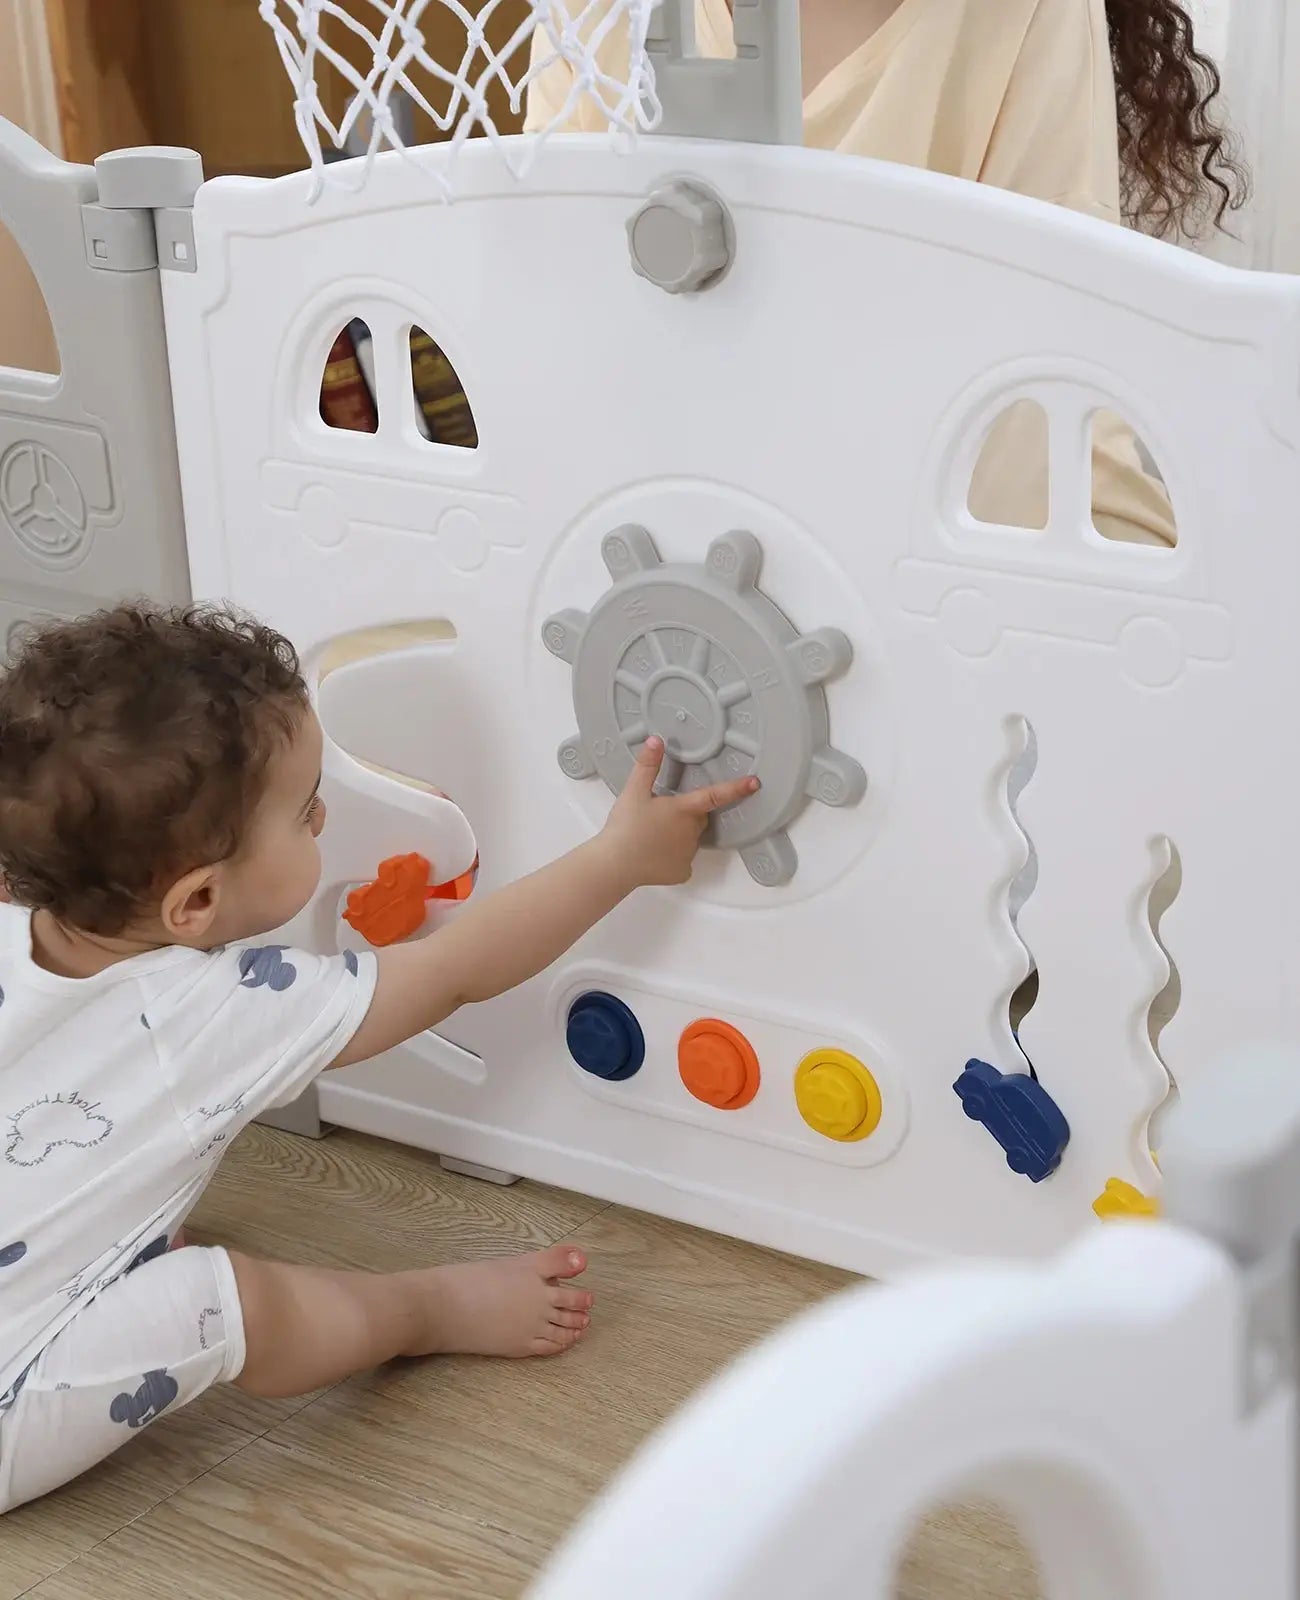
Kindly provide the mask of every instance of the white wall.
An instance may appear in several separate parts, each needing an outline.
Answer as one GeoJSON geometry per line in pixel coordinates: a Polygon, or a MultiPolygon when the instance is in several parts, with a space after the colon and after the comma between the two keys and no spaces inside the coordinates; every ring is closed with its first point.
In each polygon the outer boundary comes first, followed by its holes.
{"type": "Polygon", "coordinates": [[[1300,73],[1300,14],[1293,0],[1273,0],[1279,10],[1280,41],[1272,46],[1277,52],[1277,103],[1270,135],[1273,142],[1266,163],[1261,169],[1261,210],[1269,219],[1269,249],[1266,258],[1258,263],[1280,271],[1300,274],[1300,73]]]}
{"type": "Polygon", "coordinates": [[[1221,64],[1226,56],[1232,0],[1187,0],[1187,8],[1195,26],[1198,48],[1221,64]]]}
{"type": "Polygon", "coordinates": [[[1224,113],[1238,137],[1252,175],[1254,194],[1250,206],[1230,223],[1238,240],[1217,238],[1206,245],[1207,253],[1241,266],[1300,273],[1300,226],[1295,199],[1300,190],[1300,10],[1293,0],[1192,0],[1191,9],[1202,48],[1220,63],[1224,78],[1224,113]]]}

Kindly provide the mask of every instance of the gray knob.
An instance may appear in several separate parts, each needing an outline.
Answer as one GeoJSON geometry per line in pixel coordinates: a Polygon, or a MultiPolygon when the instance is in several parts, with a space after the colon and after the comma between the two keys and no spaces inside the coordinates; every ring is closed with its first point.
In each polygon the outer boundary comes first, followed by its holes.
{"type": "Polygon", "coordinates": [[[632,264],[635,272],[671,294],[696,292],[716,281],[732,262],[732,233],[726,208],[716,196],[701,187],[678,180],[653,193],[629,220],[627,226],[632,264]]]}

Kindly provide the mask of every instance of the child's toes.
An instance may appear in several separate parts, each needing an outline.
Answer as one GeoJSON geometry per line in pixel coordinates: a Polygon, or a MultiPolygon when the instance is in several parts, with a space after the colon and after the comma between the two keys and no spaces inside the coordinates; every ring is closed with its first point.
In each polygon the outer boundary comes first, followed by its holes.
{"type": "Polygon", "coordinates": [[[541,1276],[551,1281],[576,1277],[586,1270],[587,1262],[585,1255],[571,1245],[556,1245],[538,1254],[536,1258],[541,1272],[541,1276]]]}
{"type": "Polygon", "coordinates": [[[581,1331],[553,1327],[544,1335],[537,1336],[532,1343],[533,1354],[538,1356],[557,1355],[571,1349],[581,1337],[581,1331]]]}
{"type": "Polygon", "coordinates": [[[589,1311],[594,1303],[594,1297],[589,1291],[565,1287],[553,1287],[550,1299],[551,1306],[559,1309],[582,1311],[589,1311]]]}
{"type": "Polygon", "coordinates": [[[585,1312],[554,1309],[549,1313],[549,1320],[552,1327],[563,1329],[584,1329],[590,1324],[590,1316],[585,1312]]]}

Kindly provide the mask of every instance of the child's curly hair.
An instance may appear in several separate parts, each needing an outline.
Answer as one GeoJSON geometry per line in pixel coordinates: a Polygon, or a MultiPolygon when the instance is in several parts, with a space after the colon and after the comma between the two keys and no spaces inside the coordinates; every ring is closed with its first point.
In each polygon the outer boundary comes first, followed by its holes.
{"type": "Polygon", "coordinates": [[[164,608],[141,604],[120,606],[74,620],[32,625],[22,631],[11,666],[0,678],[0,877],[13,900],[82,931],[112,938],[153,907],[167,884],[191,868],[227,859],[238,850],[261,794],[268,759],[297,729],[309,700],[297,655],[286,639],[256,621],[219,606],[164,608]]]}

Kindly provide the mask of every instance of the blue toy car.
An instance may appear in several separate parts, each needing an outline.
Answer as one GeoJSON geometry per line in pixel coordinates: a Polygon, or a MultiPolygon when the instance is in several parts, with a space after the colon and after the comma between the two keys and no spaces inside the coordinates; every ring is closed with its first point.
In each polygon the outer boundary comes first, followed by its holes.
{"type": "Polygon", "coordinates": [[[1004,1073],[986,1062],[972,1059],[953,1086],[968,1117],[984,1125],[1004,1151],[1010,1170],[1027,1176],[1037,1184],[1057,1170],[1070,1137],[1069,1123],[1054,1101],[1037,1080],[1029,1075],[1004,1073]]]}

